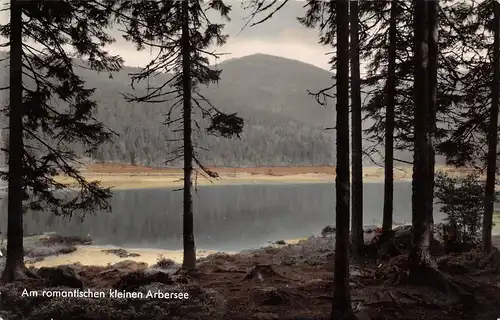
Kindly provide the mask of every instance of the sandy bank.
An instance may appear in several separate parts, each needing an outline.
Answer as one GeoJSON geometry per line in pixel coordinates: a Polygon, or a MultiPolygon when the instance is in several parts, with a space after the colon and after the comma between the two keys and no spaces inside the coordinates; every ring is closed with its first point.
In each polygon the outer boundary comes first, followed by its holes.
{"type": "MultiPolygon", "coordinates": [[[[183,259],[183,254],[182,250],[141,249],[120,248],[85,246],[76,246],[76,250],[69,253],[47,256],[42,261],[27,261],[27,266],[33,266],[37,268],[44,267],[51,267],[79,263],[83,265],[94,266],[106,266],[127,260],[145,263],[150,266],[155,264],[161,259],[168,259],[172,260],[176,263],[181,264],[183,259]],[[124,251],[130,256],[122,257],[105,251],[111,249],[119,249],[124,251]]],[[[298,245],[311,241],[307,238],[299,238],[284,241],[280,244],[269,244],[273,248],[280,248],[287,245],[298,245]]],[[[213,250],[197,250],[197,259],[204,258],[212,254],[227,254],[232,255],[239,254],[236,252],[224,252],[213,250]]],[[[492,240],[494,246],[500,249],[500,235],[493,235],[492,240]]],[[[365,240],[367,242],[373,238],[373,234],[365,233],[365,240]]],[[[333,245],[334,241],[330,241],[330,245],[333,245]]]]}
{"type": "MultiPolygon", "coordinates": [[[[143,262],[152,265],[156,264],[160,258],[170,259],[177,263],[182,263],[183,257],[183,251],[179,250],[140,249],[124,249],[131,256],[125,257],[120,257],[115,254],[106,252],[104,251],[111,248],[82,246],[78,246],[76,251],[66,254],[46,257],[44,260],[26,264],[38,268],[43,266],[48,267],[78,263],[85,265],[101,266],[105,266],[127,260],[132,260],[138,262],[143,262]]],[[[198,258],[202,258],[219,251],[201,250],[196,252],[198,258]]]]}
{"type": "MultiPolygon", "coordinates": [[[[100,181],[103,186],[115,189],[132,189],[151,188],[178,187],[182,187],[182,174],[105,174],[85,173],[84,175],[87,180],[94,180],[100,181]]],[[[199,186],[235,185],[256,184],[287,184],[292,183],[296,184],[301,183],[334,183],[334,176],[326,174],[302,174],[286,176],[253,175],[246,173],[239,173],[234,176],[228,176],[222,175],[218,178],[209,180],[199,175],[195,180],[195,184],[199,186]]],[[[57,180],[62,183],[71,184],[71,180],[64,177],[58,177],[57,180]]]]}
{"type": "MultiPolygon", "coordinates": [[[[210,168],[219,175],[219,178],[208,180],[200,174],[194,178],[199,185],[231,185],[254,184],[325,183],[334,183],[335,177],[335,166],[321,166],[319,167],[266,167],[244,168],[210,168]]],[[[153,168],[115,164],[93,164],[81,170],[87,179],[100,181],[105,186],[117,189],[140,188],[154,188],[182,186],[182,170],[175,168],[153,168]]],[[[382,182],[384,177],[384,169],[379,167],[365,167],[363,171],[364,182],[371,183],[382,182]]],[[[397,167],[394,172],[394,181],[411,181],[412,171],[410,167],[397,167]]],[[[456,169],[445,167],[438,167],[436,171],[447,172],[453,175],[461,175],[471,171],[466,169],[456,169]]],[[[57,180],[63,183],[71,184],[71,180],[61,175],[57,180]]]]}

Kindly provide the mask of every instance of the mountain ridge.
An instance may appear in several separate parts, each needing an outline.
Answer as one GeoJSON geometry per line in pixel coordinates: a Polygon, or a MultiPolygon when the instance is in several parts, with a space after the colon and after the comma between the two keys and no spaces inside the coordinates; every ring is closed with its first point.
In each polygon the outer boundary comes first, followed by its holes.
{"type": "MultiPolygon", "coordinates": [[[[308,93],[306,89],[319,90],[331,84],[331,73],[315,66],[289,59],[265,54],[256,54],[221,62],[216,66],[222,69],[220,83],[210,86],[200,86],[199,91],[208,98],[212,104],[224,112],[237,113],[245,119],[245,128],[241,140],[208,137],[198,133],[194,135],[199,144],[212,151],[200,153],[199,158],[204,163],[217,166],[282,165],[331,165],[335,163],[334,150],[334,135],[323,128],[331,125],[335,119],[333,101],[328,109],[320,107],[308,93]]],[[[89,87],[97,87],[94,97],[99,103],[98,119],[103,122],[120,135],[119,139],[102,147],[94,156],[98,161],[109,161],[158,166],[165,166],[164,161],[177,144],[165,143],[173,138],[172,129],[161,125],[161,120],[168,104],[161,106],[154,104],[124,102],[120,93],[131,93],[129,73],[138,72],[139,68],[124,67],[120,72],[112,73],[112,80],[106,74],[80,70],[89,87]]],[[[150,84],[163,83],[170,75],[164,74],[150,80],[150,84]]],[[[143,82],[136,91],[145,90],[147,84],[143,82]]],[[[170,163],[172,167],[181,163],[170,163]]]]}
{"type": "MultiPolygon", "coordinates": [[[[202,86],[198,89],[217,107],[222,111],[230,113],[237,113],[244,118],[246,124],[241,140],[226,139],[203,135],[199,133],[193,134],[201,146],[212,151],[200,153],[199,158],[203,163],[216,166],[280,166],[301,165],[308,166],[335,165],[335,132],[324,129],[335,125],[335,99],[330,99],[326,107],[320,106],[306,90],[316,91],[331,86],[333,73],[301,61],[260,53],[227,60],[215,65],[222,70],[219,83],[211,86],[202,86]]],[[[119,134],[119,138],[102,146],[93,156],[92,161],[132,163],[142,165],[163,167],[168,156],[179,144],[166,142],[179,137],[172,134],[172,128],[166,128],[162,124],[168,105],[125,102],[121,93],[133,93],[129,74],[139,72],[141,68],[125,66],[121,71],[112,73],[91,71],[76,67],[76,72],[86,80],[86,87],[96,87],[94,98],[98,102],[97,119],[119,134]]],[[[161,74],[157,77],[149,79],[151,84],[161,84],[172,75],[161,74]]],[[[406,152],[396,152],[398,158],[412,161],[412,155],[406,152]]],[[[147,80],[136,86],[136,93],[146,89],[147,80]]],[[[180,163],[169,163],[168,166],[180,166],[180,163]]],[[[77,151],[82,152],[83,148],[76,146],[77,151]]],[[[372,165],[370,161],[366,160],[365,165],[372,165]]]]}

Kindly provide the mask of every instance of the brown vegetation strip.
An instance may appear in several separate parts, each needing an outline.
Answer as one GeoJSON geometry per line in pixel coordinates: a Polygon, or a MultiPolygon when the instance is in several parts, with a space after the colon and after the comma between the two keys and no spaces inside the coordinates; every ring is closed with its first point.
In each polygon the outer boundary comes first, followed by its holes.
{"type": "MultiPolygon", "coordinates": [[[[297,174],[306,174],[310,173],[327,174],[335,174],[335,166],[320,166],[300,167],[296,167],[240,167],[236,168],[222,167],[210,167],[208,168],[218,173],[230,175],[231,174],[243,173],[264,175],[283,176],[297,174]]],[[[85,167],[85,171],[89,173],[102,173],[117,174],[138,173],[171,174],[178,174],[182,173],[182,168],[156,168],[144,166],[135,166],[127,164],[119,164],[107,163],[105,164],[90,164],[85,167]]]]}

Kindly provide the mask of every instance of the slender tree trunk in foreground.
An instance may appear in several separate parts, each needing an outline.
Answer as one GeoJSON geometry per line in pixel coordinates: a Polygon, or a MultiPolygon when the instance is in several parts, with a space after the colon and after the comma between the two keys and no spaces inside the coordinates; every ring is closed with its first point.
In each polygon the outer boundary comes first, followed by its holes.
{"type": "Polygon", "coordinates": [[[350,1],[350,32],[351,80],[352,138],[352,220],[351,234],[352,250],[353,256],[358,258],[362,256],[364,251],[363,211],[363,190],[362,145],[362,124],[361,101],[359,38],[358,31],[359,18],[358,1],[350,1]]]}
{"type": "Polygon", "coordinates": [[[338,320],[348,319],[352,317],[352,310],[350,298],[349,277],[349,229],[350,209],[349,166],[349,4],[347,0],[338,0],[335,2],[336,12],[337,38],[337,77],[336,75],[337,92],[336,113],[337,111],[336,132],[336,153],[337,157],[336,178],[336,231],[334,277],[334,288],[331,320],[338,320]]]}
{"type": "Polygon", "coordinates": [[[189,30],[189,1],[182,1],[182,37],[181,41],[183,77],[183,136],[184,148],[183,152],[184,160],[184,176],[183,199],[183,247],[184,251],[182,268],[188,270],[193,270],[196,266],[196,254],[194,236],[194,224],[192,194],[192,175],[193,167],[192,163],[193,159],[192,131],[191,123],[192,107],[191,94],[192,96],[191,71],[191,63],[190,58],[191,48],[189,30]]]}
{"type": "Polygon", "coordinates": [[[432,245],[434,225],[433,213],[435,177],[435,151],[434,147],[436,130],[437,95],[438,47],[438,6],[439,0],[435,0],[427,2],[428,10],[428,51],[429,49],[428,60],[428,97],[429,101],[428,103],[430,123],[429,134],[429,167],[428,171],[429,175],[429,183],[428,196],[430,200],[427,204],[429,205],[428,211],[431,234],[431,243],[432,245]]]}
{"type": "Polygon", "coordinates": [[[430,246],[431,236],[429,208],[428,202],[431,201],[429,198],[430,179],[429,166],[430,138],[430,121],[428,91],[428,46],[427,35],[428,25],[426,0],[419,0],[416,2],[415,17],[415,111],[415,138],[414,155],[412,193],[412,223],[413,227],[412,240],[412,248],[410,254],[410,272],[412,276],[417,277],[421,274],[422,268],[432,264],[433,260],[430,255],[430,246]]]}
{"type": "Polygon", "coordinates": [[[8,164],[9,168],[8,181],[8,204],[7,249],[6,265],[2,276],[2,280],[8,282],[14,281],[25,277],[24,255],[23,242],[23,192],[22,183],[23,171],[22,167],[23,157],[23,127],[22,120],[23,116],[22,91],[22,11],[21,6],[22,2],[18,0],[11,0],[10,4],[11,22],[10,49],[10,97],[9,120],[9,151],[8,164]]]}
{"type": "Polygon", "coordinates": [[[385,144],[384,173],[384,194],[383,217],[383,223],[382,228],[385,235],[389,234],[392,229],[393,221],[393,200],[394,178],[394,170],[393,166],[394,160],[394,118],[396,81],[395,70],[396,60],[397,12],[397,5],[396,1],[392,1],[390,15],[389,38],[388,77],[387,81],[386,94],[385,144]]]}
{"type": "Polygon", "coordinates": [[[489,120],[488,139],[487,170],[486,177],[484,203],[483,225],[482,244],[484,252],[490,252],[492,249],[492,234],[493,215],[495,196],[495,183],[497,152],[497,136],[498,124],[499,102],[500,70],[500,5],[496,0],[494,3],[494,50],[493,55],[494,59],[493,64],[493,80],[491,92],[492,94],[490,116],[489,120]]]}
{"type": "Polygon", "coordinates": [[[432,237],[432,220],[433,206],[432,191],[434,180],[434,175],[431,171],[433,164],[433,158],[432,123],[435,116],[429,102],[434,89],[437,83],[435,79],[429,81],[429,77],[435,77],[429,69],[429,35],[438,36],[432,30],[437,28],[436,20],[428,15],[434,11],[429,7],[436,4],[431,1],[417,0],[415,11],[415,123],[414,131],[415,135],[412,192],[412,247],[409,254],[410,274],[410,279],[418,284],[431,286],[441,291],[462,299],[462,304],[467,308],[475,302],[474,297],[466,292],[440,271],[435,260],[431,255],[430,248],[432,237]]]}

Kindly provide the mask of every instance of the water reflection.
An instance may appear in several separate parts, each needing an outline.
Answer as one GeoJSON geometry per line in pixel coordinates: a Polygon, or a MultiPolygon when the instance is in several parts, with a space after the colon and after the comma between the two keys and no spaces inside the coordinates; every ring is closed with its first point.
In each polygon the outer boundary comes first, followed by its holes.
{"type": "MultiPolygon", "coordinates": [[[[297,238],[320,232],[325,225],[334,223],[334,198],[335,192],[333,184],[301,184],[299,185],[263,185],[217,186],[200,187],[194,198],[195,220],[195,239],[199,249],[237,250],[261,246],[270,240],[297,238]]],[[[147,247],[171,249],[180,249],[182,245],[181,239],[182,221],[182,192],[165,189],[116,190],[112,203],[113,213],[101,212],[88,216],[83,223],[78,219],[64,219],[45,213],[27,213],[25,217],[25,231],[29,233],[51,231],[74,235],[91,235],[99,244],[135,247],[147,247]]],[[[365,224],[381,223],[383,184],[365,184],[364,191],[365,224]]],[[[409,183],[395,183],[395,223],[407,222],[411,220],[411,192],[409,183]]],[[[1,214],[2,226],[6,225],[6,202],[1,202],[1,214]]],[[[440,220],[440,213],[436,213],[436,221],[440,220]]]]}

